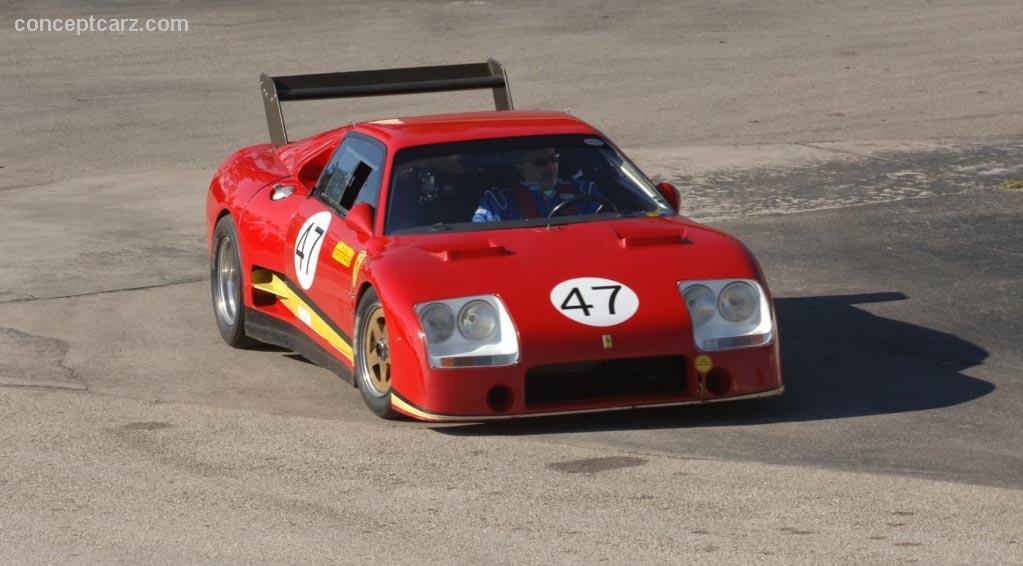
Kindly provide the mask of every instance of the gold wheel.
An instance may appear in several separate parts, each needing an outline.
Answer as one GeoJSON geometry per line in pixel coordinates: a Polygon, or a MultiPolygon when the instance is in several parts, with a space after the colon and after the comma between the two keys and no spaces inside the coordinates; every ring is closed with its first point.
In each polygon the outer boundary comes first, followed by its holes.
{"type": "Polygon", "coordinates": [[[383,309],[377,304],[367,315],[362,337],[363,357],[362,371],[365,377],[364,382],[371,389],[371,393],[378,398],[390,394],[391,384],[391,370],[390,355],[386,321],[383,309]]]}

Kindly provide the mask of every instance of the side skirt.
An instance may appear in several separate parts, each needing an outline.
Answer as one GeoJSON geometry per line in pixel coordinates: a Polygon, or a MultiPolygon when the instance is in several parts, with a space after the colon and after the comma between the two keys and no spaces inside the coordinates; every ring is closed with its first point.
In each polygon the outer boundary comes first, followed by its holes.
{"type": "Polygon", "coordinates": [[[314,363],[331,371],[349,383],[355,386],[354,377],[352,371],[336,358],[331,355],[302,332],[291,325],[274,317],[250,308],[245,308],[245,333],[250,337],[259,341],[291,350],[303,356],[314,363]]]}

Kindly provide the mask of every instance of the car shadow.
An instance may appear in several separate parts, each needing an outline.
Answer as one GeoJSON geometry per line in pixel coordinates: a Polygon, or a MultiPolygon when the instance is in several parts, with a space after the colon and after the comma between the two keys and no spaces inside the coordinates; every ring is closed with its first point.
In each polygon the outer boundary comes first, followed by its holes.
{"type": "Polygon", "coordinates": [[[833,419],[941,408],[974,400],[995,390],[994,384],[962,374],[964,369],[981,364],[989,352],[952,334],[873,315],[855,305],[904,300],[909,297],[899,292],[880,293],[776,299],[786,393],[777,398],[739,402],[480,423],[471,425],[435,426],[433,430],[450,435],[516,435],[611,430],[726,426],[833,419]]]}

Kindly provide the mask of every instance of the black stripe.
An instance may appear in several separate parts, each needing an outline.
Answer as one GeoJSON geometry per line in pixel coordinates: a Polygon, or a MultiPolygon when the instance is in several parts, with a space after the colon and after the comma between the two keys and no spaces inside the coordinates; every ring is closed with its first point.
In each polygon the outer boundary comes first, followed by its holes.
{"type": "Polygon", "coordinates": [[[245,308],[245,334],[261,342],[279,346],[297,352],[312,362],[331,371],[349,383],[354,384],[354,378],[351,370],[342,362],[311,339],[303,332],[292,325],[275,317],[250,308],[245,308]]]}
{"type": "Polygon", "coordinates": [[[293,284],[293,282],[279,275],[291,291],[315,313],[335,332],[351,347],[354,349],[354,345],[350,336],[345,332],[327,316],[325,312],[321,309],[298,287],[293,284]]]}

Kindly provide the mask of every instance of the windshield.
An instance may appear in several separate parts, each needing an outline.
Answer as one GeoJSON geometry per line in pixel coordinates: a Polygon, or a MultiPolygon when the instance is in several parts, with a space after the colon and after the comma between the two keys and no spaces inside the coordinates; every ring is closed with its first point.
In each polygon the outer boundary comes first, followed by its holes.
{"type": "Polygon", "coordinates": [[[384,233],[474,230],[571,223],[639,215],[673,215],[669,204],[637,169],[605,141],[595,136],[558,135],[461,142],[406,148],[395,154],[384,233]]]}

